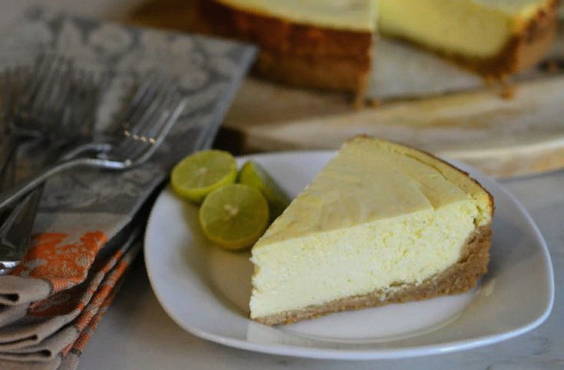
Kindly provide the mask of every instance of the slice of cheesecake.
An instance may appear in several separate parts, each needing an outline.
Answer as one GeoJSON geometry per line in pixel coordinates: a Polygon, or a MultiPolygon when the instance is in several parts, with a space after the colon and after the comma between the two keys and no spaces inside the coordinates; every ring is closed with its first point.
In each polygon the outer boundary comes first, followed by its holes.
{"type": "Polygon", "coordinates": [[[539,61],[548,49],[555,36],[558,0],[377,0],[380,8],[379,29],[383,34],[408,40],[453,59],[485,76],[498,77],[518,72],[527,68],[539,61]]]}
{"type": "Polygon", "coordinates": [[[489,193],[467,174],[428,154],[403,146],[366,137],[357,137],[347,142],[338,153],[271,226],[252,249],[252,261],[255,267],[252,296],[250,302],[251,318],[267,325],[285,324],[334,312],[361,308],[395,302],[404,302],[463,292],[475,286],[478,278],[486,272],[489,254],[493,200],[489,193]]]}

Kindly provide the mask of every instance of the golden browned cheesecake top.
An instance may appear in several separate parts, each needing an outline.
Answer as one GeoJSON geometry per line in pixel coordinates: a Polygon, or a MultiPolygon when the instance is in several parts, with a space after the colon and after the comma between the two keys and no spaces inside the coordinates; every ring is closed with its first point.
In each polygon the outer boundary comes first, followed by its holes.
{"type": "Polygon", "coordinates": [[[255,247],[257,248],[277,242],[388,219],[429,209],[438,209],[450,204],[471,199],[476,204],[479,212],[476,222],[478,226],[485,225],[491,221],[491,196],[476,182],[459,170],[440,160],[422,152],[390,142],[359,136],[345,143],[338,154],[284,212],[284,217],[280,217],[269,229],[255,247]]]}

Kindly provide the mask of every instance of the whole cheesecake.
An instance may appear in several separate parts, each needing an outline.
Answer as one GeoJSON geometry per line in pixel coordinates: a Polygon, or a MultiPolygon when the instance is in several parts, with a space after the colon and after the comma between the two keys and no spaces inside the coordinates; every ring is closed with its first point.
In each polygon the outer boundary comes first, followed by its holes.
{"type": "Polygon", "coordinates": [[[285,324],[334,312],[393,303],[425,299],[447,294],[461,293],[475,286],[477,281],[488,269],[493,199],[483,187],[465,173],[431,155],[400,145],[367,137],[357,137],[347,142],[338,153],[272,225],[252,249],[252,261],[256,269],[252,279],[253,290],[250,302],[251,318],[267,325],[285,324]]]}
{"type": "Polygon", "coordinates": [[[553,41],[557,22],[557,8],[559,0],[157,0],[138,9],[130,20],[135,23],[160,27],[168,27],[222,36],[252,42],[260,47],[255,72],[269,79],[296,86],[353,92],[361,104],[374,64],[378,62],[377,38],[380,33],[405,40],[437,53],[488,78],[497,79],[522,71],[540,60],[553,41]]]}

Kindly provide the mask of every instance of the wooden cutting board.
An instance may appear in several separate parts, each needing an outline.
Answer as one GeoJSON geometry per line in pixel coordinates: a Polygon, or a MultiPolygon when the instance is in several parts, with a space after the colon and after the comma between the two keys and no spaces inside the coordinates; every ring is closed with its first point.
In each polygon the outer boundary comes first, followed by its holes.
{"type": "MultiPolygon", "coordinates": [[[[337,149],[346,139],[359,134],[367,134],[398,141],[424,149],[438,155],[467,162],[494,176],[505,177],[533,174],[564,168],[564,73],[544,74],[535,70],[518,77],[515,83],[515,93],[512,99],[502,99],[496,90],[485,88],[479,79],[439,58],[415,48],[391,41],[381,40],[375,62],[371,95],[383,100],[384,105],[356,111],[352,109],[349,96],[334,93],[304,90],[286,87],[250,77],[238,93],[224,123],[227,133],[223,138],[233,142],[229,145],[247,151],[262,151],[304,149],[337,149]]],[[[176,29],[186,30],[187,17],[190,13],[190,0],[150,0],[130,14],[129,20],[137,24],[176,29]]],[[[564,58],[564,26],[549,58],[564,58]]]]}
{"type": "MultiPolygon", "coordinates": [[[[564,168],[564,73],[562,69],[550,74],[537,69],[516,77],[511,85],[512,98],[501,98],[499,89],[485,87],[474,77],[441,59],[412,47],[388,41],[379,48],[388,52],[376,57],[376,71],[373,95],[382,98],[383,105],[357,111],[351,110],[350,97],[340,94],[316,92],[285,87],[250,77],[239,92],[223,126],[237,134],[238,146],[245,151],[261,151],[307,149],[336,149],[347,139],[354,135],[365,134],[386,138],[424,149],[440,156],[464,161],[495,177],[509,177],[535,174],[564,168]]],[[[560,32],[546,60],[557,61],[561,68],[564,64],[564,27],[560,27],[560,32]]]]}
{"type": "Polygon", "coordinates": [[[351,111],[346,97],[332,94],[323,94],[285,88],[250,78],[239,93],[224,123],[225,127],[238,133],[244,149],[248,151],[261,151],[307,149],[336,149],[345,139],[358,134],[367,134],[409,144],[448,158],[462,160],[493,176],[504,177],[534,174],[564,168],[564,76],[561,76],[520,83],[513,99],[503,99],[494,91],[489,90],[449,94],[444,96],[410,101],[389,102],[377,108],[369,108],[359,111],[351,111]]]}

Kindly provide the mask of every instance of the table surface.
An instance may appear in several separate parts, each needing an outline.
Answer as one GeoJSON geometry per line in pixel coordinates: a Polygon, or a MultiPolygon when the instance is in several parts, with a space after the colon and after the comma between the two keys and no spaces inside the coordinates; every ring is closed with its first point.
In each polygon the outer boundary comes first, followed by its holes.
{"type": "MultiPolygon", "coordinates": [[[[413,359],[378,361],[335,361],[302,359],[260,354],[229,348],[202,340],[184,331],[169,318],[158,303],[150,287],[141,257],[134,265],[116,299],[94,334],[81,359],[80,369],[89,370],[108,369],[136,370],[151,369],[283,369],[399,369],[449,369],[453,368],[498,370],[507,369],[564,369],[564,296],[557,290],[553,312],[546,322],[535,330],[519,337],[494,345],[469,351],[413,359]]],[[[527,208],[538,225],[549,246],[555,271],[555,283],[557,288],[564,284],[564,170],[539,176],[514,179],[502,182],[527,208]]],[[[31,5],[40,3],[75,13],[111,19],[117,19],[133,5],[143,0],[95,0],[87,1],[65,0],[0,0],[0,25],[13,21],[22,10],[31,5]]]]}

